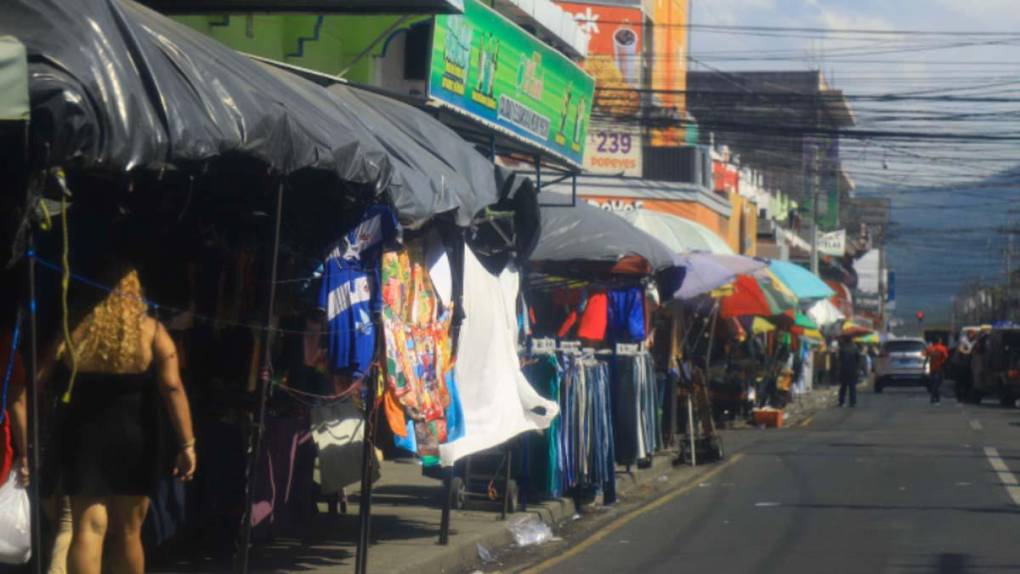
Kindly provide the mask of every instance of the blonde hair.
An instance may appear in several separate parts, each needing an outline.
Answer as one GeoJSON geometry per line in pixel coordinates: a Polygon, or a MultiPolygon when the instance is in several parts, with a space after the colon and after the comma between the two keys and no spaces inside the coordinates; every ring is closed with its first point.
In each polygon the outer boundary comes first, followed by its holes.
{"type": "MultiPolygon", "coordinates": [[[[131,268],[118,282],[111,293],[90,311],[75,329],[72,336],[74,357],[70,357],[77,368],[88,371],[111,372],[117,373],[139,371],[146,367],[142,338],[142,326],[147,312],[147,308],[137,271],[131,268]]],[[[60,353],[64,354],[66,347],[61,345],[60,353]]]]}

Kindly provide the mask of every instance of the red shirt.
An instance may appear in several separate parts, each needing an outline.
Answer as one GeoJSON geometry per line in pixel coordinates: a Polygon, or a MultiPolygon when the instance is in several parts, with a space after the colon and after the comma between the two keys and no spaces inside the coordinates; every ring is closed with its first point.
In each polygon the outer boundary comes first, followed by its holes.
{"type": "MultiPolygon", "coordinates": [[[[0,426],[0,484],[6,480],[10,472],[14,456],[10,420],[10,409],[4,412],[3,422],[0,426]]],[[[0,383],[1,385],[5,376],[12,344],[12,334],[10,330],[3,327],[0,331],[0,383]]],[[[24,385],[25,372],[19,355],[16,355],[13,367],[12,375],[7,392],[8,403],[13,400],[15,387],[24,385]]]]}
{"type": "Polygon", "coordinates": [[[931,373],[934,374],[940,373],[949,355],[948,350],[945,346],[938,342],[929,346],[925,354],[929,357],[931,364],[931,373]]]}

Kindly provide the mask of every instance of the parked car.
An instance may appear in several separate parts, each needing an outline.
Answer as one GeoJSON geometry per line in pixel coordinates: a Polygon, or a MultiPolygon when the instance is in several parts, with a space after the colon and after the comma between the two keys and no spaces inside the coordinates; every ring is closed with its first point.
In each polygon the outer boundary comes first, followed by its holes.
{"type": "Polygon", "coordinates": [[[968,399],[974,403],[987,396],[997,397],[1004,406],[1012,406],[1020,396],[1020,329],[995,329],[980,337],[972,358],[972,387],[968,399]]]}
{"type": "Polygon", "coordinates": [[[876,362],[874,389],[876,393],[881,393],[884,388],[892,386],[926,386],[930,370],[929,362],[925,353],[927,345],[924,339],[918,338],[900,338],[887,341],[881,344],[879,355],[876,362]]]}

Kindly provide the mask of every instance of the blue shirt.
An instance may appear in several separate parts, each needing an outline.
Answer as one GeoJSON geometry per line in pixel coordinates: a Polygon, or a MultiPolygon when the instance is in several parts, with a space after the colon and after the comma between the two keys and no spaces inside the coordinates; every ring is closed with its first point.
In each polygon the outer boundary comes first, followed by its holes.
{"type": "Polygon", "coordinates": [[[367,373],[373,359],[376,331],[371,314],[381,308],[380,277],[381,254],[386,245],[400,238],[401,230],[392,211],[387,206],[375,206],[368,208],[362,221],[344,235],[325,260],[318,305],[326,312],[329,337],[330,368],[359,375],[367,373]]]}

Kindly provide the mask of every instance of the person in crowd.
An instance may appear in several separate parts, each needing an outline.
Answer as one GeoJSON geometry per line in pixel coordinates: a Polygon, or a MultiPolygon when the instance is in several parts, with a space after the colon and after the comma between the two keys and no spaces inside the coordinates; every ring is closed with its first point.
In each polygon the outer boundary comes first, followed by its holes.
{"type": "Polygon", "coordinates": [[[930,400],[931,404],[940,404],[941,401],[940,390],[943,380],[943,370],[946,362],[949,356],[948,350],[942,342],[941,338],[937,338],[927,349],[925,354],[929,362],[930,367],[928,381],[930,400]]]}
{"type": "Polygon", "coordinates": [[[190,410],[180,375],[175,345],[163,325],[149,316],[137,270],[118,264],[105,282],[116,286],[97,304],[80,310],[81,319],[74,323],[44,357],[38,378],[43,382],[62,371],[68,383],[59,408],[64,409],[56,432],[58,491],[68,497],[73,532],[67,562],[67,571],[84,574],[97,574],[107,570],[120,573],[143,573],[146,567],[140,531],[149,507],[149,499],[163,470],[159,433],[159,401],[161,397],[178,440],[173,474],[185,482],[193,479],[197,462],[190,410]],[[103,565],[104,545],[107,551],[107,567],[103,565]]]}
{"type": "Polygon", "coordinates": [[[950,358],[951,375],[954,383],[954,392],[958,401],[966,401],[970,395],[972,387],[971,368],[971,359],[977,333],[971,329],[966,329],[961,334],[958,342],[950,358]]]}
{"type": "Polygon", "coordinates": [[[848,398],[850,407],[856,407],[857,399],[857,390],[861,369],[861,352],[852,337],[846,336],[840,339],[838,346],[838,367],[839,379],[838,404],[841,408],[846,404],[848,398]]]}

